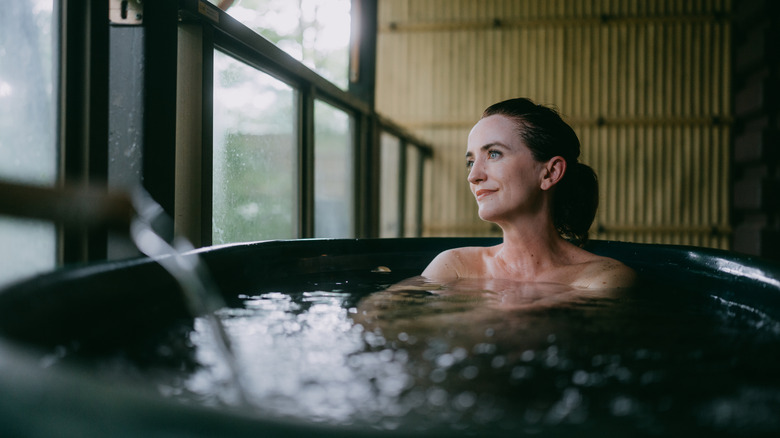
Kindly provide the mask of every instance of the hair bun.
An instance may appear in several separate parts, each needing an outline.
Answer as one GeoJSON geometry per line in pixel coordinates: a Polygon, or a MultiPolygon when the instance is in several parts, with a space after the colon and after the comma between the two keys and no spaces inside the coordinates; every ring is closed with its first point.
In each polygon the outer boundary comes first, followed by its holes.
{"type": "Polygon", "coordinates": [[[579,245],[586,243],[588,238],[588,231],[594,219],[598,205],[598,180],[595,172],[591,167],[583,163],[575,162],[570,167],[556,189],[554,207],[554,220],[556,228],[563,237],[579,245]]]}

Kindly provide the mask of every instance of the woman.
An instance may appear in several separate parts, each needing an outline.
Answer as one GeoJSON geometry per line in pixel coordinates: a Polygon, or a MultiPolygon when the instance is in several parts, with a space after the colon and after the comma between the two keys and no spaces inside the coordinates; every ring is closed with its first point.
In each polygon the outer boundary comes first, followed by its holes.
{"type": "Polygon", "coordinates": [[[579,289],[599,289],[629,287],[635,282],[635,272],[616,260],[595,255],[581,248],[587,240],[588,230],[594,218],[598,202],[597,177],[591,168],[577,161],[580,151],[579,141],[575,133],[554,110],[534,103],[527,99],[518,98],[501,102],[488,107],[469,135],[466,157],[469,184],[478,204],[480,218],[498,225],[503,230],[503,243],[492,247],[471,247],[451,249],[440,254],[431,262],[422,275],[433,281],[442,282],[465,278],[506,280],[563,284],[579,289]]]}

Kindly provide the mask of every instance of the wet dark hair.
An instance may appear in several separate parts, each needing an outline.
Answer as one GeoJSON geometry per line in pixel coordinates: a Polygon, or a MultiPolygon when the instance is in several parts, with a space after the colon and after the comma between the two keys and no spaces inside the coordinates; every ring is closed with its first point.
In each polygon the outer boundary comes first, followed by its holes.
{"type": "Polygon", "coordinates": [[[553,222],[561,236],[580,246],[587,242],[589,228],[593,222],[598,205],[598,179],[592,168],[577,161],[580,154],[580,142],[572,128],[563,121],[555,109],[536,104],[529,99],[515,98],[491,105],[482,113],[482,118],[494,115],[500,115],[514,120],[517,125],[517,133],[531,151],[533,156],[537,161],[544,162],[558,155],[565,159],[567,167],[563,177],[555,186],[553,198],[553,222]]]}

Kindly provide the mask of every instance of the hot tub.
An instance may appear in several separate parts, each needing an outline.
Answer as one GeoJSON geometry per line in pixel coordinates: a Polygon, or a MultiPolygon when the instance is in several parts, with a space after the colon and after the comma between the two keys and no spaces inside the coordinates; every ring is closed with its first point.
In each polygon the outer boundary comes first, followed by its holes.
{"type": "MultiPolygon", "coordinates": [[[[309,405],[296,416],[295,400],[286,395],[284,415],[271,395],[252,405],[223,403],[212,397],[179,397],[182,387],[157,376],[158,368],[174,367],[192,384],[205,360],[196,341],[199,324],[189,315],[178,286],[155,261],[145,258],[72,267],[10,286],[0,293],[0,430],[3,436],[129,436],[258,436],[485,435],[542,434],[546,436],[626,434],[640,436],[708,434],[718,436],[774,436],[780,429],[780,374],[773,368],[780,356],[780,264],[723,251],[690,247],[593,241],[588,249],[620,260],[638,271],[642,287],[632,295],[513,315],[513,326],[494,314],[464,320],[464,301],[443,301],[433,293],[411,291],[400,311],[381,301],[370,310],[388,313],[383,326],[354,330],[352,322],[364,314],[364,299],[393,284],[418,274],[435,255],[449,247],[496,244],[496,238],[425,238],[419,239],[319,240],[272,241],[208,248],[191,253],[203,258],[230,310],[222,313],[224,319],[243,322],[249,303],[269,315],[282,315],[285,306],[298,308],[296,315],[333,317],[339,332],[332,336],[320,328],[301,334],[300,320],[291,317],[264,331],[290,326],[286,346],[264,335],[253,357],[317,350],[318,336],[345,337],[346,342],[365,342],[367,347],[344,351],[336,370],[328,366],[330,358],[287,358],[290,369],[331,373],[415,367],[393,394],[414,402],[398,411],[398,405],[377,405],[372,415],[350,418],[360,406],[339,410],[341,399],[370,405],[371,394],[357,400],[350,392],[367,386],[348,386],[365,377],[375,392],[383,376],[358,374],[341,377],[348,390],[322,386],[315,376],[291,390],[324,400],[324,414],[309,405]],[[418,339],[414,346],[405,323],[428,319],[449,341],[418,339]],[[354,365],[356,356],[373,360],[374,365],[354,365]],[[455,340],[462,332],[485,339],[455,340]],[[413,308],[428,308],[427,316],[408,312],[413,308]],[[499,330],[512,348],[503,350],[499,330]],[[306,418],[307,409],[315,411],[314,420],[306,418]],[[300,361],[312,361],[305,370],[300,361]]],[[[291,375],[270,373],[268,379],[283,380],[291,375]]]]}

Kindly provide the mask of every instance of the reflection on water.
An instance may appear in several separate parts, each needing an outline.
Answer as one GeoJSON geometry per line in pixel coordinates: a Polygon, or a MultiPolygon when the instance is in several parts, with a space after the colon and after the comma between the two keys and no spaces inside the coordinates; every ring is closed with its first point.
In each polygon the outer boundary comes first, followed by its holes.
{"type": "MultiPolygon", "coordinates": [[[[461,282],[443,287],[413,280],[400,286],[356,297],[346,284],[316,285],[320,290],[293,293],[267,292],[242,296],[244,306],[220,311],[243,373],[247,399],[262,415],[291,417],[339,425],[354,424],[383,429],[444,429],[478,433],[511,431],[547,433],[572,428],[583,433],[605,431],[666,435],[707,431],[738,435],[776,432],[780,426],[780,378],[775,368],[780,356],[780,324],[760,311],[715,297],[670,290],[636,291],[629,293],[595,294],[547,284],[461,282]]],[[[197,320],[189,338],[196,367],[180,370],[175,378],[159,379],[159,390],[180,400],[219,405],[218,383],[226,370],[202,321],[197,320]]]]}

